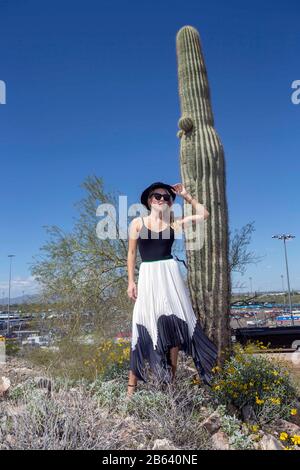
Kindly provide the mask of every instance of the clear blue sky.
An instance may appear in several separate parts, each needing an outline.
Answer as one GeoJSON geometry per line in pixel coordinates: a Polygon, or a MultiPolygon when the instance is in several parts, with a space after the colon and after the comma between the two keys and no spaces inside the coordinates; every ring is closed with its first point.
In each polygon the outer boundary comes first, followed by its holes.
{"type": "Polygon", "coordinates": [[[28,266],[47,238],[44,225],[58,225],[67,230],[71,228],[76,214],[74,203],[85,195],[80,185],[87,176],[94,174],[103,177],[107,191],[115,190],[128,196],[128,204],[138,202],[141,191],[153,181],[161,180],[173,183],[180,182],[179,157],[179,142],[176,136],[179,113],[175,43],[176,32],[184,25],[192,25],[200,32],[211,91],[215,125],[225,149],[230,227],[232,231],[254,220],[256,229],[250,249],[266,258],[257,265],[250,265],[244,277],[234,276],[235,282],[239,280],[249,285],[248,277],[253,276],[253,289],[281,289],[281,274],[285,274],[283,243],[270,238],[275,233],[291,233],[297,236],[288,246],[291,287],[300,289],[300,225],[299,208],[300,142],[300,105],[291,104],[292,82],[300,79],[299,55],[300,33],[300,4],[298,0],[274,1],[162,1],[74,1],[0,0],[0,77],[7,85],[7,103],[0,106],[1,204],[0,259],[0,297],[7,294],[9,266],[7,255],[14,252],[12,296],[33,293],[36,287],[28,266]]]}

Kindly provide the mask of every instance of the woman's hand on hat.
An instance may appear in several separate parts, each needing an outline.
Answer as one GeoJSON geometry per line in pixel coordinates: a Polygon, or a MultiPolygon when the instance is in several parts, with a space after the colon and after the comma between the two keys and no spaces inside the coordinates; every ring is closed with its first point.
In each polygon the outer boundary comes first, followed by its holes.
{"type": "Polygon", "coordinates": [[[188,197],[188,193],[184,187],[182,183],[178,183],[176,184],[171,186],[177,194],[185,198],[187,195],[188,197]]]}

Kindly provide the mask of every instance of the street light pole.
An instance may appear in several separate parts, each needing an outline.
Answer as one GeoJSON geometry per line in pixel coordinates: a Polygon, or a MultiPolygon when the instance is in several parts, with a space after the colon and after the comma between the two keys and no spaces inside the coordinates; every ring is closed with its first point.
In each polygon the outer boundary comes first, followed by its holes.
{"type": "Polygon", "coordinates": [[[289,303],[290,307],[290,311],[292,318],[292,323],[294,326],[294,318],[292,312],[291,296],[290,289],[289,275],[288,266],[287,255],[286,244],[286,240],[284,237],[283,241],[284,240],[285,258],[286,263],[287,277],[288,289],[289,303]]]}
{"type": "Polygon", "coordinates": [[[284,297],[284,309],[286,306],[286,297],[284,285],[284,281],[283,279],[284,277],[281,273],[282,286],[282,290],[284,297]]]}
{"type": "Polygon", "coordinates": [[[16,255],[8,255],[8,256],[10,259],[10,264],[9,281],[9,286],[8,303],[8,308],[7,325],[7,336],[9,336],[10,330],[10,300],[11,282],[11,276],[12,258],[16,255]]]}
{"type": "Polygon", "coordinates": [[[294,317],[292,311],[291,295],[290,290],[289,274],[288,267],[287,253],[286,246],[286,240],[295,238],[295,236],[288,234],[284,234],[280,235],[276,235],[272,236],[272,238],[276,238],[284,241],[285,260],[286,264],[287,277],[288,289],[289,304],[290,308],[290,313],[292,321],[292,325],[294,326],[294,317]]]}

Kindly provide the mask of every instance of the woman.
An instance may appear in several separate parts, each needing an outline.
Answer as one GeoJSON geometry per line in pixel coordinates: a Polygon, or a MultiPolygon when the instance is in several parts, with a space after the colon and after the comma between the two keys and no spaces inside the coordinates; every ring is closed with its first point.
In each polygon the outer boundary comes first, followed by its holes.
{"type": "Polygon", "coordinates": [[[127,266],[128,270],[128,296],[135,301],[133,312],[130,357],[127,398],[134,393],[138,379],[147,382],[144,370],[146,359],[157,377],[165,383],[173,383],[176,371],[178,351],[182,350],[193,358],[196,367],[204,382],[209,385],[210,381],[210,372],[215,363],[217,356],[217,348],[204,333],[192,308],[190,297],[179,267],[179,262],[174,259],[171,253],[175,232],[193,221],[197,223],[209,216],[207,210],[185,190],[182,184],[170,185],[157,181],[144,190],[141,196],[141,203],[146,206],[150,213],[147,217],[139,217],[132,220],[129,231],[129,240],[127,266]],[[173,219],[171,209],[176,195],[180,195],[195,208],[201,207],[203,215],[195,215],[173,219]],[[142,259],[139,270],[138,287],[134,278],[137,246],[142,259]]]}

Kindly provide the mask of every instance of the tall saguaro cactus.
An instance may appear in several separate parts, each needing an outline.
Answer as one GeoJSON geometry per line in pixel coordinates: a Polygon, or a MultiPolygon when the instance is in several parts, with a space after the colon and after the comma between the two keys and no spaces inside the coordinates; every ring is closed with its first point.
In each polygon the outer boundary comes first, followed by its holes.
{"type": "MultiPolygon", "coordinates": [[[[194,309],[199,318],[205,331],[218,347],[219,358],[221,362],[225,352],[230,345],[230,297],[231,285],[228,252],[229,248],[228,213],[226,197],[226,187],[224,153],[222,144],[214,126],[214,122],[210,99],[210,94],[205,64],[198,31],[193,26],[185,26],[178,31],[176,38],[176,48],[178,71],[181,116],[178,123],[180,129],[177,135],[180,139],[180,161],[182,181],[188,192],[204,205],[210,214],[209,218],[205,220],[203,229],[204,239],[200,249],[186,250],[188,269],[188,284],[194,309]]],[[[184,210],[189,209],[184,202],[184,210]]]]}

